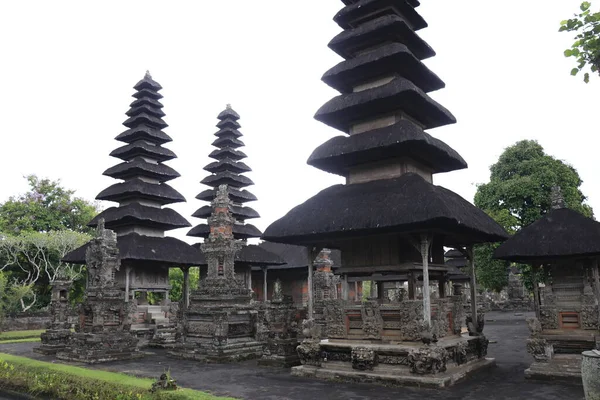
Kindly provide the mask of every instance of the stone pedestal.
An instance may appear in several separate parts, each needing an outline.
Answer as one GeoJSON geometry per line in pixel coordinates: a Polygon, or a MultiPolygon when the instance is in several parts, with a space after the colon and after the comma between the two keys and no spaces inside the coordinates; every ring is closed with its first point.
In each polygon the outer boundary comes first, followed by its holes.
{"type": "Polygon", "coordinates": [[[70,324],[65,324],[63,329],[54,329],[50,328],[40,335],[41,337],[41,346],[33,348],[34,352],[46,355],[55,355],[56,353],[65,349],[72,334],[72,332],[70,328],[70,324]]]}
{"type": "Polygon", "coordinates": [[[71,330],[71,324],[67,322],[70,310],[68,294],[72,281],[66,280],[57,280],[52,284],[51,311],[51,321],[45,332],[41,334],[41,346],[33,348],[34,352],[46,355],[53,355],[60,351],[64,350],[72,333],[71,330]]]}
{"type": "Polygon", "coordinates": [[[581,370],[585,396],[585,400],[600,400],[600,351],[587,351],[582,353],[582,361],[581,370]]]}

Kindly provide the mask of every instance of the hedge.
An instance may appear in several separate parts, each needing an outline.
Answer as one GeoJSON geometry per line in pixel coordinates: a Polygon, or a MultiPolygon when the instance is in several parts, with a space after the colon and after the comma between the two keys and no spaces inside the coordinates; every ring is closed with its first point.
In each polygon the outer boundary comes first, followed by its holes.
{"type": "Polygon", "coordinates": [[[10,390],[28,394],[38,397],[48,397],[59,400],[87,400],[94,399],[101,400],[105,399],[118,400],[235,400],[231,398],[218,397],[202,392],[186,389],[179,389],[175,391],[159,391],[155,393],[149,393],[153,382],[149,379],[138,378],[123,374],[97,370],[93,370],[61,364],[49,363],[12,355],[0,353],[0,389],[10,390]]]}

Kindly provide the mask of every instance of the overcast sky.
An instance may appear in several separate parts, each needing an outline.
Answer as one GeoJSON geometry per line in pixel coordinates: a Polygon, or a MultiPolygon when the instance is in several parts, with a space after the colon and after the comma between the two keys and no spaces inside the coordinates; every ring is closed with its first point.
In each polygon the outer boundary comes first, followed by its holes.
{"type": "MultiPolygon", "coordinates": [[[[162,86],[168,134],[175,140],[167,145],[179,158],[168,163],[183,176],[169,183],[187,197],[188,203],[172,206],[195,225],[201,222],[190,215],[204,204],[193,197],[207,188],[198,182],[205,177],[218,114],[229,102],[240,115],[251,174],[246,174],[257,184],[249,188],[260,200],[251,204],[263,217],[251,222],[262,229],[311,196],[342,179],[308,166],[305,162],[315,147],[340,133],[312,119],[317,109],[337,93],[319,80],[323,73],[341,60],[326,44],[341,30],[331,19],[343,5],[340,0],[276,0],[80,1],[0,1],[0,104],[2,136],[0,202],[27,189],[23,175],[32,174],[61,180],[65,187],[77,190],[77,195],[90,200],[116,180],[101,175],[103,171],[121,161],[107,155],[122,144],[113,138],[121,132],[135,84],[147,69],[162,86]]],[[[437,56],[424,62],[446,82],[446,87],[431,96],[455,114],[458,124],[428,131],[457,150],[469,162],[469,169],[434,176],[435,183],[451,189],[472,202],[477,184],[489,180],[489,168],[506,147],[522,139],[537,139],[548,153],[575,166],[584,181],[583,191],[596,211],[600,213],[600,192],[598,172],[598,99],[600,78],[587,85],[569,75],[573,63],[561,55],[572,41],[572,33],[558,33],[559,22],[577,12],[580,0],[423,0],[419,11],[431,26],[418,33],[436,50],[437,56]]],[[[187,229],[168,233],[184,240],[187,229]]]]}

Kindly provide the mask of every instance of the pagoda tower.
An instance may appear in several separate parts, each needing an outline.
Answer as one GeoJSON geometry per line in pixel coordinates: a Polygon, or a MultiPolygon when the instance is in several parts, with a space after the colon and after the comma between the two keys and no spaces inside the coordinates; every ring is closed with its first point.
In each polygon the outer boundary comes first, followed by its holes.
{"type": "MultiPolygon", "coordinates": [[[[242,248],[236,253],[235,264],[235,271],[246,283],[249,289],[252,285],[251,272],[253,266],[265,269],[270,265],[282,265],[286,262],[277,255],[267,251],[261,247],[247,244],[247,239],[260,237],[263,233],[252,224],[246,223],[247,220],[259,218],[259,213],[245,203],[257,200],[256,196],[249,192],[246,188],[254,184],[252,180],[244,175],[252,169],[241,160],[247,158],[246,154],[239,149],[246,146],[240,138],[244,135],[238,130],[242,127],[239,122],[240,116],[228,103],[225,110],[218,115],[216,138],[212,144],[216,149],[210,153],[209,157],[215,160],[203,169],[211,173],[200,182],[210,188],[197,195],[197,199],[209,202],[209,204],[198,209],[192,216],[198,218],[209,219],[213,211],[210,204],[215,199],[218,189],[222,185],[227,185],[231,202],[231,212],[235,222],[232,228],[233,238],[242,242],[242,248]]],[[[210,236],[210,228],[208,224],[204,223],[196,226],[188,232],[188,236],[206,238],[210,236]]]]}
{"type": "MultiPolygon", "coordinates": [[[[165,231],[191,226],[187,220],[175,211],[163,206],[186,201],[184,197],[172,187],[166,183],[180,176],[176,171],[163,163],[176,157],[175,153],[162,146],[173,140],[163,130],[168,126],[164,119],[163,104],[159,101],[163,97],[159,92],[163,87],[147,73],[135,86],[134,100],[126,114],[129,118],[122,124],[128,128],[115,139],[125,144],[109,154],[122,162],[106,170],[103,174],[121,181],[100,192],[95,199],[114,202],[119,204],[103,211],[87,225],[95,228],[100,220],[104,220],[105,227],[115,232],[122,266],[116,277],[118,284],[125,289],[126,302],[135,297],[135,292],[162,292],[167,300],[169,291],[168,268],[206,264],[199,250],[178,239],[165,236],[165,231]]],[[[84,264],[86,245],[65,256],[65,261],[84,264]]],[[[139,306],[145,305],[143,294],[139,306]]]]}
{"type": "MultiPolygon", "coordinates": [[[[433,174],[463,169],[468,166],[457,151],[424,131],[457,122],[455,117],[427,94],[445,86],[442,80],[421,61],[436,54],[415,32],[428,26],[415,8],[419,6],[418,0],[341,0],[345,5],[333,19],[344,30],[328,44],[344,60],[324,74],[322,81],[341,93],[317,110],[315,118],[343,133],[319,146],[308,159],[308,165],[345,177],[346,183],[327,188],[293,209],[266,229],[263,240],[305,246],[312,249],[333,248],[342,250],[342,266],[335,271],[345,280],[376,281],[378,298],[355,306],[339,305],[328,313],[340,317],[329,322],[325,337],[342,341],[346,339],[400,343],[404,341],[430,341],[433,334],[443,349],[444,338],[460,336],[462,300],[455,296],[447,297],[445,290],[449,270],[444,264],[444,247],[465,248],[468,253],[476,243],[501,241],[508,237],[504,229],[482,211],[451,191],[433,184],[433,174]],[[386,303],[382,296],[384,282],[408,283],[409,298],[396,308],[386,303]],[[430,281],[438,281],[439,300],[430,296],[430,281]],[[424,285],[421,295],[415,289],[420,280],[424,285]]],[[[432,350],[442,362],[429,365],[431,352],[416,352],[408,358],[410,374],[434,374],[447,368],[443,350],[432,350]],[[428,364],[426,372],[420,368],[428,364]]],[[[352,361],[352,369],[371,369],[377,361],[376,350],[357,353],[349,342],[347,359],[352,361]]],[[[478,362],[485,358],[487,340],[482,336],[469,345],[465,362],[478,362]]],[[[314,365],[319,353],[306,355],[303,362],[314,365]]],[[[329,352],[327,345],[322,343],[319,351],[329,352]]],[[[397,345],[398,356],[403,355],[402,345],[397,345]]],[[[300,368],[297,374],[310,373],[300,368]]]]}

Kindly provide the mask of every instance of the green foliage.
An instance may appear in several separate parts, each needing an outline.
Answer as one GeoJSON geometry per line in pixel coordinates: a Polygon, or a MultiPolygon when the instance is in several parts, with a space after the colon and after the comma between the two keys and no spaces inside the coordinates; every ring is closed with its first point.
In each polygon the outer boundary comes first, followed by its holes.
{"type": "MultiPolygon", "coordinates": [[[[177,302],[182,299],[183,279],[184,278],[183,271],[179,268],[170,268],[169,271],[169,281],[172,287],[170,291],[169,298],[173,301],[177,302]]],[[[192,267],[189,271],[190,291],[196,289],[197,289],[200,278],[199,271],[199,267],[192,267]]]]}
{"type": "Polygon", "coordinates": [[[86,226],[95,216],[98,212],[97,206],[83,199],[73,196],[75,192],[64,188],[60,185],[60,181],[51,181],[45,178],[41,179],[34,175],[26,176],[30,189],[27,193],[14,197],[10,197],[8,201],[0,204],[0,232],[15,235],[24,232],[44,232],[66,230],[88,233],[92,233],[92,229],[86,226]]]}
{"type": "MultiPolygon", "coordinates": [[[[591,11],[591,3],[585,0],[580,7],[581,13],[575,14],[574,18],[562,21],[559,32],[576,32],[575,41],[571,47],[563,52],[566,57],[572,57],[576,59],[577,66],[571,70],[571,75],[575,76],[588,66],[593,73],[600,74],[600,11],[593,13],[591,11]]],[[[589,72],[584,72],[584,82],[588,83],[590,78],[589,72]]]]}
{"type": "MultiPolygon", "coordinates": [[[[497,162],[490,167],[491,174],[489,183],[479,185],[475,197],[475,205],[482,209],[511,234],[536,221],[551,209],[551,191],[553,186],[560,186],[567,206],[589,217],[593,217],[592,208],[585,203],[586,199],[580,189],[582,181],[574,167],[545,153],[543,147],[535,141],[523,140],[506,149],[497,162]]],[[[485,287],[492,290],[497,290],[506,284],[509,263],[491,258],[495,245],[482,245],[477,247],[475,255],[479,281],[485,287]]],[[[525,279],[529,279],[530,275],[525,267],[522,267],[525,279]]]]}
{"type": "Polygon", "coordinates": [[[375,283],[371,281],[363,281],[362,284],[362,289],[363,287],[362,294],[362,300],[363,302],[368,301],[371,291],[371,286],[375,283]]]}
{"type": "Polygon", "coordinates": [[[39,338],[41,334],[46,330],[26,330],[24,331],[11,331],[0,333],[0,342],[4,343],[5,341],[10,340],[17,340],[26,339],[39,338]]]}
{"type": "Polygon", "coordinates": [[[230,398],[218,397],[204,393],[187,389],[182,389],[175,391],[159,391],[151,394],[152,380],[132,377],[128,375],[88,369],[38,361],[16,356],[0,353],[0,388],[26,393],[39,397],[61,400],[87,400],[91,399],[142,400],[234,400],[230,398]]]}

